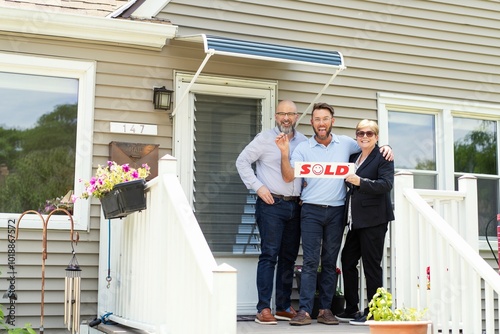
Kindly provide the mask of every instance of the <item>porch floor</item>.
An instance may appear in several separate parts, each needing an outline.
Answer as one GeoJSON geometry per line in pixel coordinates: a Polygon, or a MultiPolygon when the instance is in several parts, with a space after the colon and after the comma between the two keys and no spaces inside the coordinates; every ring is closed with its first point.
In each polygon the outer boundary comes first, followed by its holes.
{"type": "Polygon", "coordinates": [[[269,333],[278,334],[301,333],[315,333],[358,334],[365,334],[370,333],[369,326],[354,326],[347,323],[341,323],[338,325],[330,325],[318,324],[313,318],[312,324],[303,326],[292,326],[286,321],[278,321],[278,325],[261,325],[253,321],[237,321],[237,334],[248,334],[246,333],[259,334],[269,333]]]}
{"type": "MultiPolygon", "coordinates": [[[[366,334],[370,332],[368,326],[353,326],[346,323],[341,323],[338,325],[332,325],[317,324],[314,319],[312,325],[300,326],[291,326],[285,321],[279,321],[277,325],[261,325],[253,321],[237,321],[237,334],[249,334],[247,333],[258,334],[270,333],[277,334],[302,333],[331,333],[333,332],[337,334],[366,334]]],[[[108,333],[118,333],[122,334],[129,333],[146,333],[148,332],[133,329],[118,325],[106,325],[100,324],[97,328],[97,332],[108,333]]]]}

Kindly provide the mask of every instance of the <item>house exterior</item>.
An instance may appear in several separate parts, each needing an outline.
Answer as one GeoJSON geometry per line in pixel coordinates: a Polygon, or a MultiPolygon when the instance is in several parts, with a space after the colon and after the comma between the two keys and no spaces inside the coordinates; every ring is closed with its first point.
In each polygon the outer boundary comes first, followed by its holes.
{"type": "MultiPolygon", "coordinates": [[[[328,102],[335,107],[335,134],[352,135],[358,121],[365,118],[379,120],[381,142],[393,146],[397,170],[411,170],[414,174],[416,188],[454,190],[459,176],[468,173],[478,177],[479,235],[480,254],[497,268],[485,236],[493,237],[499,203],[499,165],[500,77],[497,68],[500,63],[500,42],[498,38],[500,6],[496,2],[475,0],[462,5],[447,1],[418,2],[376,1],[351,1],[340,4],[326,4],[322,1],[146,1],[1,1],[0,5],[0,73],[71,80],[55,87],[75,87],[66,94],[76,97],[76,139],[74,159],[74,192],[79,195],[83,188],[80,179],[88,180],[96,168],[116,156],[111,147],[116,143],[124,145],[137,154],[128,154],[131,163],[148,157],[143,147],[154,146],[155,158],[170,154],[178,159],[178,176],[217,262],[229,264],[238,270],[238,314],[254,314],[256,301],[255,271],[259,250],[258,234],[253,223],[253,204],[255,197],[239,180],[234,164],[237,154],[260,130],[273,127],[273,114],[278,100],[292,99],[304,114],[298,127],[305,134],[312,135],[307,114],[314,101],[328,102]],[[310,58],[296,62],[255,56],[243,57],[239,53],[223,55],[204,53],[203,35],[212,35],[244,42],[269,54],[265,46],[285,46],[291,53],[300,54],[306,50],[341,53],[346,68],[336,75],[337,68],[325,66],[310,58]],[[174,92],[173,107],[170,111],[155,109],[152,101],[154,88],[163,86],[174,92]]],[[[36,214],[19,220],[21,212],[0,212],[0,239],[6,241],[0,251],[3,290],[14,284],[17,300],[4,299],[3,306],[15,305],[15,325],[31,322],[36,329],[40,321],[40,292],[43,222],[36,214]],[[20,229],[13,249],[13,230],[18,222],[20,229]]],[[[75,249],[82,270],[81,320],[93,320],[97,315],[98,294],[113,282],[113,268],[107,268],[103,231],[120,221],[105,221],[98,200],[79,200],[75,203],[72,228],[80,234],[75,249]]],[[[71,259],[70,221],[65,215],[53,217],[47,225],[47,255],[44,266],[44,327],[52,333],[63,333],[64,270],[71,259]]],[[[2,129],[19,126],[11,120],[19,110],[0,110],[2,129]]],[[[0,168],[0,183],[3,188],[14,171],[5,163],[0,168]]],[[[16,86],[17,78],[0,81],[0,92],[16,86]]],[[[37,94],[27,95],[21,101],[28,101],[37,94]]]]}

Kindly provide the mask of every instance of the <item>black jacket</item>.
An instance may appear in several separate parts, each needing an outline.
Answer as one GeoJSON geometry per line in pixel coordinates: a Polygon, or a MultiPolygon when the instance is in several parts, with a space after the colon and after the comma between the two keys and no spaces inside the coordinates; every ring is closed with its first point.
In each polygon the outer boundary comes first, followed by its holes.
{"type": "MultiPolygon", "coordinates": [[[[359,187],[346,182],[348,188],[345,218],[347,224],[348,205],[351,201],[351,211],[353,224],[352,229],[376,226],[394,220],[394,214],[390,196],[390,192],[393,187],[394,179],[394,162],[386,160],[382,155],[377,144],[370,154],[357,170],[356,174],[361,178],[359,187]]],[[[350,156],[349,162],[354,163],[361,153],[357,153],[350,156]]]]}

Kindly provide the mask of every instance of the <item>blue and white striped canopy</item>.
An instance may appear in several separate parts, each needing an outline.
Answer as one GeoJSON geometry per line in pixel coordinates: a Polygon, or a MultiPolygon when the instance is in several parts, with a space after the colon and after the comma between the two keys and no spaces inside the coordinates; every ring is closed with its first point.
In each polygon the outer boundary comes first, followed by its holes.
{"type": "Polygon", "coordinates": [[[201,34],[199,35],[188,36],[177,38],[180,40],[203,42],[205,53],[265,60],[292,63],[306,64],[316,66],[330,67],[343,70],[345,69],[343,55],[339,52],[304,48],[266,43],[222,37],[210,35],[201,34]]]}

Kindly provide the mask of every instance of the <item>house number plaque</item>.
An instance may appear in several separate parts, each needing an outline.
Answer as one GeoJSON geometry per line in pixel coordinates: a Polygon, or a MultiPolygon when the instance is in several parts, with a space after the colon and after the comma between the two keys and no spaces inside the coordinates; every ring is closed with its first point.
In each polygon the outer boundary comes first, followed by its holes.
{"type": "Polygon", "coordinates": [[[110,122],[110,132],[117,133],[135,134],[146,135],[157,135],[157,125],[146,124],[128,123],[110,122]]]}

